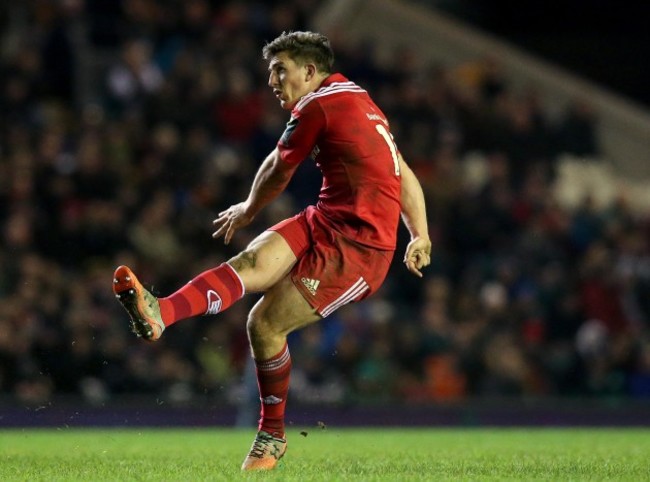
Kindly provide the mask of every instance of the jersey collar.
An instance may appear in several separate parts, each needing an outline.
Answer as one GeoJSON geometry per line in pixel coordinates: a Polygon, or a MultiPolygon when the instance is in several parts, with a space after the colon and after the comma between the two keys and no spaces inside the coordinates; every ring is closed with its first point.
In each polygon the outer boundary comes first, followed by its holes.
{"type": "Polygon", "coordinates": [[[334,83],[341,82],[346,82],[350,81],[346,77],[339,73],[333,73],[326,78],[325,78],[319,88],[327,87],[328,86],[334,83]]]}

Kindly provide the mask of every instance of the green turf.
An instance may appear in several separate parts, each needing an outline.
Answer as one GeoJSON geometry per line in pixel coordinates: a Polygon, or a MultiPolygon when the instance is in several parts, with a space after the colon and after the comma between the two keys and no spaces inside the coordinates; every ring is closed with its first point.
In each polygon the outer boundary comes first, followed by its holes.
{"type": "Polygon", "coordinates": [[[293,428],[288,434],[289,449],[279,468],[271,473],[241,474],[239,466],[252,440],[253,432],[222,429],[168,429],[98,430],[91,429],[31,430],[0,430],[0,480],[49,481],[150,480],[154,481],[235,480],[329,481],[342,480],[471,480],[476,481],[499,480],[624,480],[635,481],[650,480],[650,430],[636,429],[382,429],[361,430],[328,428],[324,430],[315,427],[307,430],[306,438],[293,428]]]}

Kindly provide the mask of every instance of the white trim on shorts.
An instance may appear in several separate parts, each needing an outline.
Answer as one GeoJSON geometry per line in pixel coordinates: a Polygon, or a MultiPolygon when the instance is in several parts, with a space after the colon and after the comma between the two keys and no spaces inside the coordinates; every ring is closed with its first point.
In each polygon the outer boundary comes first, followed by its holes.
{"type": "Polygon", "coordinates": [[[320,311],[321,316],[326,317],[337,309],[346,304],[351,302],[360,295],[370,288],[364,279],[361,276],[351,287],[338,298],[321,310],[320,311]]]}

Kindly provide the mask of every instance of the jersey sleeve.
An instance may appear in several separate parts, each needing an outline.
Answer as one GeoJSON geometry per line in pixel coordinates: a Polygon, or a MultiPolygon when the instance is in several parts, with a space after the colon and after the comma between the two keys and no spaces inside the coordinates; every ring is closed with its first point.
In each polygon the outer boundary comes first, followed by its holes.
{"type": "Polygon", "coordinates": [[[299,110],[294,109],[284,131],[277,144],[282,159],[289,164],[295,165],[300,163],[311,154],[317,143],[318,139],[325,127],[325,115],[319,103],[311,101],[303,109],[299,110]]]}

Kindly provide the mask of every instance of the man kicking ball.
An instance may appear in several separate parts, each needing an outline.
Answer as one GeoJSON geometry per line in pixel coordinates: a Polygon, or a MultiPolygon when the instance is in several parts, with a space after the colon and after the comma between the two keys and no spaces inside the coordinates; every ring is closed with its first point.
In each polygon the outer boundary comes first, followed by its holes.
{"type": "Polygon", "coordinates": [[[276,146],[262,163],[254,179],[247,199],[222,211],[214,222],[214,238],[222,237],[227,245],[237,230],[249,224],[258,213],[284,190],[301,161],[315,162],[322,172],[323,180],[317,204],[269,228],[250,243],[245,250],[226,262],[202,273],[168,297],[157,298],[145,289],[128,266],[119,266],[114,274],[113,291],[130,316],[132,329],[139,336],[151,341],[159,339],[165,329],[179,320],[200,315],[213,315],[225,310],[247,293],[264,293],[248,316],[247,331],[256,368],[261,404],[261,415],[257,436],[242,466],[243,470],[273,469],[286,450],[284,418],[291,370],[291,359],[287,343],[287,334],[328,316],[343,305],[362,300],[378,290],[385,278],[394,254],[400,214],[411,236],[403,259],[408,270],[421,278],[421,269],[430,263],[431,244],[429,239],[423,193],[418,180],[403,159],[392,137],[387,119],[365,90],[332,69],[334,57],[329,40],[321,34],[310,32],[291,32],[283,34],[264,46],[263,55],[268,62],[268,84],[284,109],[291,111],[291,116],[276,146]]]}

